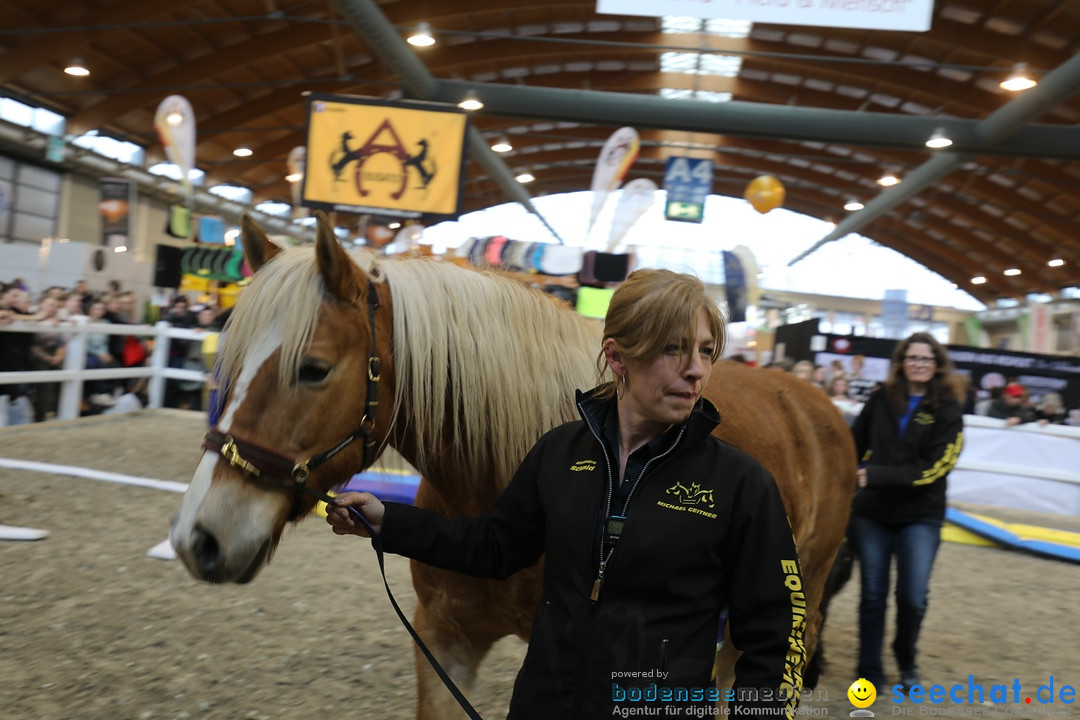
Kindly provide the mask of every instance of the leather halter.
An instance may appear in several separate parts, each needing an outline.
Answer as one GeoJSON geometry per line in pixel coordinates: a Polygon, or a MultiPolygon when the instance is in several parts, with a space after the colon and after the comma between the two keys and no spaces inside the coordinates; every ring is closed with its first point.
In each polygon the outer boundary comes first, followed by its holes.
{"type": "Polygon", "coordinates": [[[361,470],[374,462],[375,457],[369,458],[369,450],[375,446],[377,439],[374,434],[380,376],[380,360],[377,354],[376,340],[375,313],[380,304],[375,284],[368,279],[368,314],[371,342],[368,364],[365,411],[358,427],[346,437],[329,449],[304,460],[291,458],[215,428],[210,429],[205,435],[202,447],[218,453],[245,477],[270,481],[295,492],[289,520],[295,520],[301,513],[301,495],[305,494],[320,500],[328,500],[327,494],[305,486],[311,472],[335,456],[357,439],[365,439],[361,470]]]}

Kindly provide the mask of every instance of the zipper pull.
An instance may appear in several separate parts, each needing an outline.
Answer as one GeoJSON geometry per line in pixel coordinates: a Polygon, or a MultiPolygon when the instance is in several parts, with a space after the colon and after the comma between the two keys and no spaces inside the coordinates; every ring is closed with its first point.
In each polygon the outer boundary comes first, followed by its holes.
{"type": "Polygon", "coordinates": [[[598,574],[593,584],[590,599],[593,602],[598,602],[598,597],[601,585],[602,585],[604,572],[606,567],[606,560],[602,560],[599,566],[598,574]]]}

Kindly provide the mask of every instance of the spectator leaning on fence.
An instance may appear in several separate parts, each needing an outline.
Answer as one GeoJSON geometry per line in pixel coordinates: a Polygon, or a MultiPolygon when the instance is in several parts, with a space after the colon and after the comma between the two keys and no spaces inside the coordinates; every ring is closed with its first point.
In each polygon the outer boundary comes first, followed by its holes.
{"type": "Polygon", "coordinates": [[[1065,425],[1068,416],[1061,395],[1055,392],[1047,392],[1041,399],[1035,414],[1036,421],[1041,425],[1054,424],[1065,425]]]}
{"type": "Polygon", "coordinates": [[[1031,422],[1035,419],[1034,414],[1024,403],[1028,392],[1021,384],[1013,382],[1006,385],[1001,392],[1001,396],[992,402],[988,411],[988,417],[1003,419],[1008,426],[1031,422]]]}
{"type": "MultiPolygon", "coordinates": [[[[66,339],[59,329],[59,318],[60,300],[48,294],[39,303],[37,317],[39,322],[52,325],[55,329],[42,331],[32,335],[31,354],[31,367],[36,370],[57,370],[62,368],[66,351],[66,339]]],[[[56,417],[58,408],[60,382],[41,382],[32,384],[30,390],[34,397],[33,404],[35,411],[35,418],[38,422],[56,417]]]]}
{"type": "MultiPolygon", "coordinates": [[[[101,332],[87,332],[86,337],[86,369],[95,369],[115,367],[117,362],[109,350],[109,335],[101,332]]],[[[85,382],[86,391],[84,394],[89,405],[93,407],[110,407],[116,402],[110,393],[112,386],[111,381],[97,380],[85,382]]],[[[99,299],[91,302],[88,314],[89,324],[104,324],[109,323],[106,313],[106,303],[99,299]]]]}

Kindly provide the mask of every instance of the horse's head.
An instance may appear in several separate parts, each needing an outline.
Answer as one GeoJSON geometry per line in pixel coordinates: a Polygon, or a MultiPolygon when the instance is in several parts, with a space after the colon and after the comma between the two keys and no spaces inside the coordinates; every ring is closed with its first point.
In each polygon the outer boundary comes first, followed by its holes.
{"type": "Polygon", "coordinates": [[[207,434],[204,453],[173,523],[170,538],[180,557],[194,577],[215,582],[249,582],[268,561],[286,524],[308,512],[317,500],[298,486],[323,494],[375,459],[388,427],[393,395],[393,369],[390,365],[390,297],[385,287],[378,293],[376,279],[354,263],[339,244],[324,216],[320,214],[315,252],[305,249],[280,250],[251,219],[244,217],[242,234],[245,256],[255,273],[251,285],[243,292],[222,336],[218,372],[224,400],[219,426],[207,434]]]}

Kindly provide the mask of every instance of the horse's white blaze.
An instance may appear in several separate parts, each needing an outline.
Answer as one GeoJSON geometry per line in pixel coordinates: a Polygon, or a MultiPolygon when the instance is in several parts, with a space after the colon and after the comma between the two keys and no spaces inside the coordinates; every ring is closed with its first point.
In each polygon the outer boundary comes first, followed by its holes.
{"type": "Polygon", "coordinates": [[[243,368],[233,388],[231,400],[220,418],[218,426],[224,432],[228,432],[236,411],[244,401],[251,383],[263,364],[269,357],[282,343],[282,332],[280,327],[274,325],[252,347],[248,354],[248,361],[243,368]]]}
{"type": "MultiPolygon", "coordinates": [[[[234,561],[243,565],[263,546],[270,534],[275,514],[280,510],[280,499],[270,493],[244,492],[245,486],[238,483],[212,484],[220,456],[216,453],[204,452],[174,521],[170,536],[173,546],[189,565],[193,531],[198,528],[213,534],[221,549],[227,565],[234,563],[233,556],[247,554],[248,558],[238,557],[234,561]]],[[[270,356],[281,344],[281,328],[271,328],[249,353],[249,359],[233,386],[231,399],[219,422],[219,429],[228,432],[237,410],[242,404],[258,371],[270,356]]]]}

